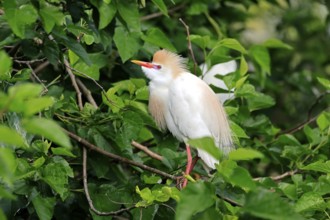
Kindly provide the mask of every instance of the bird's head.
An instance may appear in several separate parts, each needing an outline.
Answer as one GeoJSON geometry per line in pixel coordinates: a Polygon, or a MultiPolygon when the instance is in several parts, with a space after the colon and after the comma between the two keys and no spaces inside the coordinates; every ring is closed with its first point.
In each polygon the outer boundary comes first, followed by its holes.
{"type": "Polygon", "coordinates": [[[135,60],[130,61],[141,66],[143,71],[148,78],[152,81],[158,83],[164,84],[168,84],[170,82],[179,75],[184,72],[186,72],[186,68],[185,59],[176,54],[163,49],[156,52],[153,57],[153,61],[152,62],[148,62],[136,60],[135,60]]]}

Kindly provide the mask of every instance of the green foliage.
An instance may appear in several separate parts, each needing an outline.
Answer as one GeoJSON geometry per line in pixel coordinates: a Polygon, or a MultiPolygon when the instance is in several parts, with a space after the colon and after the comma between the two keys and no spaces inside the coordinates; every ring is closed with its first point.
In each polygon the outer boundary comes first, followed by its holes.
{"type": "MultiPolygon", "coordinates": [[[[217,169],[209,174],[204,170],[202,162],[197,162],[186,188],[180,190],[175,187],[177,183],[162,176],[109,158],[88,150],[87,169],[89,195],[96,209],[102,212],[114,212],[123,208],[134,207],[118,214],[117,218],[130,219],[329,219],[330,167],[330,107],[329,93],[330,87],[329,3],[325,1],[286,1],[180,0],[176,1],[94,0],[79,1],[43,0],[3,0],[0,6],[0,219],[109,219],[109,216],[100,216],[91,210],[84,192],[82,168],[82,143],[71,141],[65,130],[70,131],[106,151],[176,176],[182,175],[186,161],[185,149],[170,133],[159,130],[150,116],[147,107],[149,93],[146,79],[139,68],[127,61],[131,59],[149,60],[158,48],[165,48],[189,58],[188,41],[198,64],[206,63],[209,69],[217,64],[235,60],[238,69],[226,75],[218,74],[214,78],[223,81],[227,89],[212,85],[213,91],[233,94],[224,104],[230,123],[236,148],[226,157],[215,147],[212,139],[206,137],[188,142],[195,148],[200,148],[221,159],[217,169]],[[132,140],[142,143],[164,158],[159,161],[132,147],[132,140]],[[80,92],[76,89],[69,72],[75,75],[80,92]],[[189,37],[179,18],[189,25],[189,37]]],[[[197,76],[203,72],[197,65],[196,72],[191,58],[187,67],[197,76]]]]}

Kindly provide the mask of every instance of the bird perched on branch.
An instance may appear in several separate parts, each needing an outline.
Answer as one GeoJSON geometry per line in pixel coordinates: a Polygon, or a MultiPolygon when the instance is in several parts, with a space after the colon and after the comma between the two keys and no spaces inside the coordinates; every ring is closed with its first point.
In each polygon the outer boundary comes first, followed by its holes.
{"type": "MultiPolygon", "coordinates": [[[[164,50],[159,50],[154,54],[152,62],[148,62],[132,60],[132,62],[141,66],[144,73],[150,79],[149,88],[150,92],[149,103],[149,110],[157,125],[162,129],[168,129],[177,139],[186,143],[187,155],[188,161],[185,174],[189,174],[192,168],[192,158],[188,140],[206,137],[212,137],[217,145],[226,156],[233,148],[231,133],[229,125],[224,108],[211,88],[202,80],[188,71],[186,66],[185,59],[174,53],[164,50]]],[[[209,168],[215,169],[215,164],[220,162],[215,158],[202,149],[197,149],[199,156],[209,168]]],[[[184,188],[187,183],[186,178],[183,183],[184,188]]]]}

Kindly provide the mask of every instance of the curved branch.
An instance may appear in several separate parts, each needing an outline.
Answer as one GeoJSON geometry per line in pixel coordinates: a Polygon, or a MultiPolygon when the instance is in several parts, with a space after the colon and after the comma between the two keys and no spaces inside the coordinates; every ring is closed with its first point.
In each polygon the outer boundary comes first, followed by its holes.
{"type": "Polygon", "coordinates": [[[69,75],[72,82],[72,84],[76,91],[78,100],[78,104],[80,111],[83,110],[82,98],[82,94],[78,86],[76,81],[75,76],[71,70],[71,68],[69,68],[70,65],[67,59],[64,58],[64,62],[66,69],[66,70],[69,75]]]}
{"type": "MultiPolygon", "coordinates": [[[[275,181],[279,181],[289,176],[293,176],[295,174],[299,172],[299,170],[298,169],[294,169],[296,170],[288,171],[282,174],[277,176],[269,177],[270,178],[275,181]]],[[[266,177],[256,177],[258,178],[255,178],[252,180],[259,181],[264,178],[266,177]]]]}
{"type": "Polygon", "coordinates": [[[122,163],[131,164],[129,165],[135,166],[148,171],[162,176],[173,180],[177,180],[178,177],[175,176],[162,171],[148,166],[134,161],[128,159],[106,151],[92,144],[86,140],[71,132],[66,130],[64,130],[71,138],[82,144],[90,149],[108,157],[118,161],[122,163]]]}
{"type": "Polygon", "coordinates": [[[189,26],[182,20],[184,19],[179,18],[179,21],[183,24],[186,29],[187,35],[188,44],[188,48],[189,50],[194,63],[194,74],[196,75],[197,68],[197,64],[194,54],[192,47],[191,41],[190,39],[190,35],[189,26]]]}
{"type": "Polygon", "coordinates": [[[89,193],[87,179],[87,154],[86,149],[87,148],[83,147],[83,181],[84,189],[89,206],[93,212],[95,212],[97,215],[102,216],[117,215],[124,212],[128,211],[136,207],[134,206],[133,206],[126,208],[120,209],[116,211],[108,212],[102,212],[98,210],[95,208],[92,200],[89,193]]]}
{"type": "Polygon", "coordinates": [[[150,150],[145,146],[141,145],[141,144],[134,141],[133,142],[132,140],[131,145],[143,151],[148,155],[153,158],[161,161],[163,160],[163,157],[160,155],[150,150]]]}

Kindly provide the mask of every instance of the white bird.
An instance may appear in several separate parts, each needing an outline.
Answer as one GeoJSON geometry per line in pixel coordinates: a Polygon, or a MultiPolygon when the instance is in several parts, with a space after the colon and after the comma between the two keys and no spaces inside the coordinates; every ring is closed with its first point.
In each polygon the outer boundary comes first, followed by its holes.
{"type": "MultiPolygon", "coordinates": [[[[132,60],[133,63],[140,65],[147,78],[150,78],[149,87],[150,96],[149,99],[149,110],[157,125],[163,130],[167,128],[178,140],[186,143],[188,161],[185,174],[189,174],[191,170],[192,160],[188,140],[206,137],[212,137],[217,147],[226,155],[234,148],[230,129],[224,108],[211,88],[202,80],[188,71],[185,63],[185,59],[174,53],[164,50],[159,50],[154,54],[152,62],[147,62],[136,60],[132,60]]],[[[220,161],[201,149],[197,149],[199,156],[209,168],[215,169],[215,165],[220,161]]],[[[184,180],[183,187],[187,185],[187,179],[184,180]]]]}

